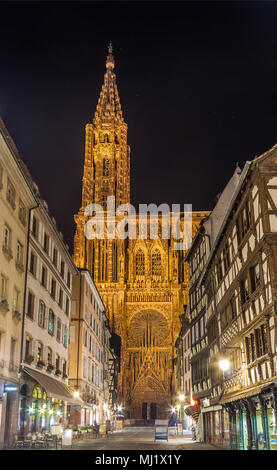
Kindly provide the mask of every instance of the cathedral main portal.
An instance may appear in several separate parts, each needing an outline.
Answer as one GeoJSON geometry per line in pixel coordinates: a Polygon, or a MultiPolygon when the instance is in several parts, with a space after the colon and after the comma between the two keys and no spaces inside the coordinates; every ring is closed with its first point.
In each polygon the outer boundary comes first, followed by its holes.
{"type": "Polygon", "coordinates": [[[171,356],[171,333],[170,329],[171,321],[166,314],[153,308],[143,308],[130,315],[127,336],[127,341],[126,354],[128,358],[131,373],[127,385],[128,406],[130,415],[130,418],[155,419],[157,417],[167,417],[169,409],[168,397],[170,393],[170,382],[171,378],[169,373],[168,360],[171,356]]]}

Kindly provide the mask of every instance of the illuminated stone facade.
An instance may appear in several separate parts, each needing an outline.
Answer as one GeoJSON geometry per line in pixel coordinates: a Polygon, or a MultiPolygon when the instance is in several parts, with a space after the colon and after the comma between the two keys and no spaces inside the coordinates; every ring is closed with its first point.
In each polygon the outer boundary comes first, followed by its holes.
{"type": "MultiPolygon", "coordinates": [[[[166,417],[174,394],[176,385],[174,360],[175,354],[174,345],[180,329],[180,317],[188,298],[188,275],[184,261],[184,252],[174,250],[172,233],[169,239],[161,239],[161,220],[159,215],[159,230],[157,239],[114,239],[90,240],[85,238],[84,229],[88,217],[83,214],[87,205],[97,203],[106,209],[107,196],[115,195],[115,207],[130,202],[130,148],[127,143],[127,125],[123,118],[114,71],[114,61],[111,45],[106,63],[106,71],[103,84],[93,122],[86,125],[85,159],[82,192],[82,205],[75,219],[77,225],[74,244],[74,261],[79,268],[88,269],[92,275],[105,304],[111,327],[122,338],[121,363],[121,372],[119,380],[119,402],[123,403],[127,414],[130,418],[145,419],[166,417]]],[[[206,212],[196,212],[192,217],[194,235],[206,212]]],[[[138,216],[133,215],[134,218],[138,232],[138,216]]]]}

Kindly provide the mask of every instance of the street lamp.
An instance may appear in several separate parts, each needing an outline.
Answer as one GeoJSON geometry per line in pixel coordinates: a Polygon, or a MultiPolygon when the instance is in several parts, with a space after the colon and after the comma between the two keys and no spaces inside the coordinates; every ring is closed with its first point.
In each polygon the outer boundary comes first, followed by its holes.
{"type": "Polygon", "coordinates": [[[219,365],[220,369],[224,372],[228,370],[230,367],[230,361],[227,359],[223,359],[219,361],[219,365]]]}
{"type": "Polygon", "coordinates": [[[180,395],[179,396],[179,400],[182,402],[184,402],[185,398],[186,397],[182,394],[180,395]]]}
{"type": "MultiPolygon", "coordinates": [[[[220,368],[223,372],[227,371],[230,367],[230,360],[226,358],[222,358],[219,362],[219,366],[220,368]]],[[[225,350],[240,350],[241,352],[241,348],[236,346],[234,347],[227,347],[227,346],[223,348],[223,352],[225,350]]]]}

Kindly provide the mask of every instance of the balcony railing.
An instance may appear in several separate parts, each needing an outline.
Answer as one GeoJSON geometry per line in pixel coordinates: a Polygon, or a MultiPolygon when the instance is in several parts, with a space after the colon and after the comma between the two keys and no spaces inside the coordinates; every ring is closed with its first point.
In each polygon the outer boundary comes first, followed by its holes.
{"type": "Polygon", "coordinates": [[[238,328],[237,319],[235,319],[225,328],[220,337],[220,349],[225,347],[229,342],[239,334],[238,328]]]}
{"type": "Polygon", "coordinates": [[[225,389],[237,386],[239,385],[242,386],[243,380],[243,373],[241,369],[237,369],[233,371],[229,374],[227,376],[225,372],[224,383],[224,387],[225,389]]]}

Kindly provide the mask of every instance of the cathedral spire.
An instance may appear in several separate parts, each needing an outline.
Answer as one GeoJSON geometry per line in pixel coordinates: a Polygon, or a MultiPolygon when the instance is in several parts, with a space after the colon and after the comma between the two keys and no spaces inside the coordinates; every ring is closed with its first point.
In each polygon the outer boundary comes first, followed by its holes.
{"type": "Polygon", "coordinates": [[[121,120],[123,119],[120,101],[117,87],[116,82],[116,76],[113,70],[115,66],[112,43],[110,41],[108,48],[108,53],[106,61],[106,72],[104,76],[104,82],[101,90],[95,115],[95,119],[103,120],[107,122],[107,120],[116,118],[121,120]]]}
{"type": "Polygon", "coordinates": [[[109,68],[113,69],[115,65],[114,60],[113,53],[112,55],[113,49],[112,45],[111,40],[108,47],[108,54],[106,62],[106,68],[109,69],[109,68]]]}

